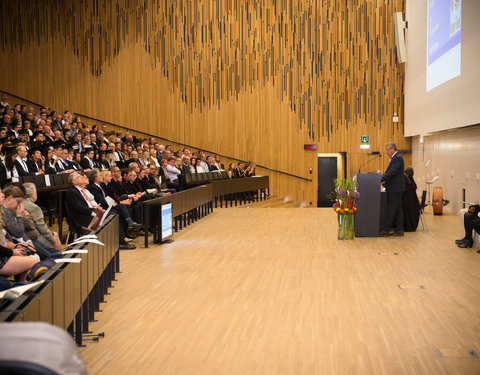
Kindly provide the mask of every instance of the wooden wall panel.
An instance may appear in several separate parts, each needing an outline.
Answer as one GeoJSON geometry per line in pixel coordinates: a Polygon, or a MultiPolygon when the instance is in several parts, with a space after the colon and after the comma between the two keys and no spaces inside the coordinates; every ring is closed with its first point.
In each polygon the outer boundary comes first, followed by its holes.
{"type": "MultiPolygon", "coordinates": [[[[373,150],[383,151],[383,144],[393,139],[401,149],[410,149],[410,141],[403,138],[403,67],[396,63],[393,12],[405,10],[404,0],[337,1],[333,0],[216,0],[146,0],[141,2],[125,0],[12,1],[0,1],[0,47],[2,51],[0,63],[0,88],[54,107],[78,112],[188,144],[246,160],[255,160],[260,164],[313,179],[312,183],[273,173],[271,179],[274,193],[304,202],[316,202],[316,153],[303,150],[303,143],[318,143],[320,152],[347,152],[349,175],[368,159],[368,151],[359,151],[360,134],[369,134],[373,150]],[[392,123],[393,113],[399,114],[399,123],[392,123]],[[308,167],[314,168],[314,174],[308,174],[308,167]]],[[[383,159],[377,167],[374,162],[368,170],[383,169],[388,161],[383,159]]]]}

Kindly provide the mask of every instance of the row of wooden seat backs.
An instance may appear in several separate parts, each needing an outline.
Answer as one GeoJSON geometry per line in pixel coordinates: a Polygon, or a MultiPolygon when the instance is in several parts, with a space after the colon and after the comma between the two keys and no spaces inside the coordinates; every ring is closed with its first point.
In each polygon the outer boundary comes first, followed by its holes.
{"type": "Polygon", "coordinates": [[[88,296],[118,249],[118,216],[110,216],[104,225],[95,232],[99,240],[104,246],[90,243],[76,245],[71,249],[88,249],[88,254],[73,254],[65,255],[66,258],[81,258],[81,263],[60,263],[50,269],[42,278],[47,281],[37,287],[31,294],[20,297],[6,306],[0,313],[0,321],[44,321],[66,329],[73,320],[76,313],[88,296]]]}
{"type": "Polygon", "coordinates": [[[213,188],[213,196],[216,197],[234,193],[238,193],[250,191],[268,189],[269,187],[269,176],[257,176],[253,177],[235,179],[215,180],[210,182],[213,188]]]}
{"type": "Polygon", "coordinates": [[[68,178],[69,174],[55,174],[35,175],[23,176],[21,179],[22,183],[30,182],[35,184],[38,190],[51,188],[49,189],[58,188],[64,188],[69,185],[68,182],[68,178]]]}

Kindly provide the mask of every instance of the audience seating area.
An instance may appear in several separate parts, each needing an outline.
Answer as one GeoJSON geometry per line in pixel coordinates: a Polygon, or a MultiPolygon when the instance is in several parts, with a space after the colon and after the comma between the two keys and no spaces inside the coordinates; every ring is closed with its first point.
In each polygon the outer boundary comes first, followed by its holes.
{"type": "Polygon", "coordinates": [[[144,236],[144,246],[149,247],[149,237],[155,244],[161,241],[160,211],[163,204],[172,203],[174,231],[180,230],[213,212],[214,207],[226,207],[266,199],[269,195],[269,176],[255,176],[255,162],[224,167],[219,156],[208,156],[201,150],[193,152],[185,148],[175,151],[168,145],[160,145],[154,137],[139,139],[128,133],[109,131],[107,126],[86,125],[78,118],[73,118],[69,111],[59,114],[46,107],[38,108],[39,114],[31,107],[15,105],[0,108],[0,149],[3,155],[0,165],[0,185],[9,194],[2,202],[3,215],[14,215],[20,226],[21,232],[10,233],[12,226],[5,225],[7,239],[0,238],[0,244],[5,250],[0,268],[0,273],[6,293],[0,300],[0,321],[43,321],[59,326],[74,336],[78,346],[86,340],[98,340],[102,335],[89,332],[88,323],[93,320],[119,269],[119,249],[134,249],[133,240],[139,236],[144,236]],[[29,229],[36,230],[44,216],[29,218],[32,214],[23,209],[24,199],[36,204],[48,219],[48,231],[58,230],[58,247],[43,245],[25,233],[29,229]],[[11,258],[24,255],[37,258],[37,262],[31,268],[9,274],[1,271],[11,258]],[[104,246],[90,242],[72,243],[72,238],[87,235],[98,239],[104,246]],[[31,284],[40,282],[19,297],[14,286],[31,284]],[[98,223],[108,207],[112,207],[111,213],[99,227],[98,223]],[[63,229],[66,217],[71,236],[66,236],[63,229]],[[32,185],[37,189],[33,196],[26,186],[32,185]],[[32,228],[26,228],[29,219],[34,223],[32,228]],[[81,203],[73,208],[72,202],[81,203]]]}

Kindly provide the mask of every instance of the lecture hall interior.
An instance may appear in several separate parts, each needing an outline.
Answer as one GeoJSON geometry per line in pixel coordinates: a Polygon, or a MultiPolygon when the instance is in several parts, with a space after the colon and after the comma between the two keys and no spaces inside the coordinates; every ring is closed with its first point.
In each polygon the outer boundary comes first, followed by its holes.
{"type": "Polygon", "coordinates": [[[480,374],[480,0],[2,0],[0,10],[0,374],[480,374]]]}

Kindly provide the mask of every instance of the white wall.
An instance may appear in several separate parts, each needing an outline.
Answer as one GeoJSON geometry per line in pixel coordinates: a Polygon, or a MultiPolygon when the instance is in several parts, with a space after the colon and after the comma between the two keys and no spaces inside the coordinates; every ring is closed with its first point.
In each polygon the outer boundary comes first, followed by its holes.
{"type": "Polygon", "coordinates": [[[466,202],[480,202],[480,125],[472,127],[462,128],[443,132],[433,133],[423,138],[424,143],[420,144],[420,136],[412,137],[412,162],[415,173],[414,177],[418,186],[418,195],[425,187],[425,181],[438,174],[439,180],[432,186],[443,186],[443,198],[450,200],[450,204],[443,209],[456,213],[462,207],[460,203],[462,199],[462,189],[466,189],[466,202]],[[426,172],[425,165],[431,159],[429,167],[426,172]]]}
{"type": "Polygon", "coordinates": [[[406,19],[408,23],[408,28],[406,32],[407,60],[405,67],[405,117],[404,136],[411,136],[444,130],[480,124],[480,96],[478,92],[480,85],[480,0],[462,0],[461,53],[461,75],[427,92],[426,90],[427,4],[427,0],[407,0],[406,7],[406,19]]]}

